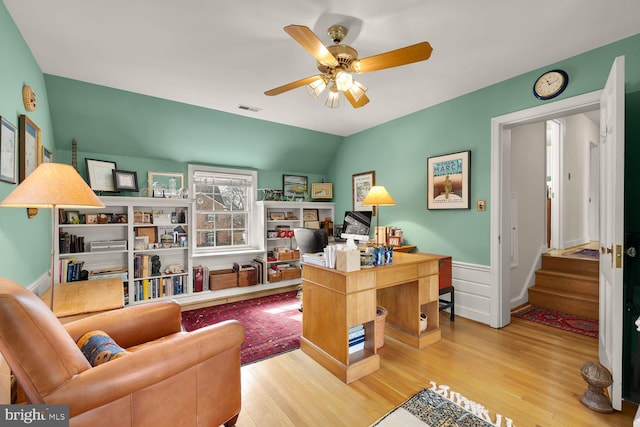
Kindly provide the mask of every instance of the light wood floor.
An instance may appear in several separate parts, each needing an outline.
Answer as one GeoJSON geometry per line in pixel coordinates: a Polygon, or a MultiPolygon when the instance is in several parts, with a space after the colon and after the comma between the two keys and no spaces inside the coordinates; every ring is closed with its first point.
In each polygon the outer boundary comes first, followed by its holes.
{"type": "Polygon", "coordinates": [[[242,367],[243,405],[237,427],[292,426],[367,426],[421,389],[429,386],[430,381],[449,386],[466,397],[484,405],[491,411],[513,419],[517,427],[535,426],[571,427],[576,426],[631,426],[637,406],[626,401],[622,412],[601,414],[584,407],[578,400],[587,387],[579,372],[584,361],[597,361],[597,340],[518,319],[505,328],[497,329],[459,317],[451,324],[447,313],[442,313],[440,319],[443,335],[442,341],[420,351],[411,348],[388,337],[379,352],[381,356],[381,370],[349,385],[344,384],[299,350],[242,367]]]}

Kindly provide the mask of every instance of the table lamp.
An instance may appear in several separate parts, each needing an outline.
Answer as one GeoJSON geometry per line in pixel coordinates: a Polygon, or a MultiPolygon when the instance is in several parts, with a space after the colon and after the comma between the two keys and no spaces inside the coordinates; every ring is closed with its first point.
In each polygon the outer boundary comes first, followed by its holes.
{"type": "Polygon", "coordinates": [[[381,243],[378,235],[379,231],[379,226],[380,206],[392,206],[396,204],[394,200],[387,191],[384,186],[372,186],[366,196],[361,203],[361,205],[370,206],[376,206],[376,219],[375,240],[377,244],[381,243]]]}
{"type": "Polygon", "coordinates": [[[1,207],[13,207],[28,208],[29,219],[35,216],[38,208],[51,208],[51,269],[50,273],[51,281],[51,292],[50,307],[53,312],[54,292],[54,251],[57,240],[55,234],[55,209],[62,208],[80,209],[85,208],[101,208],[105,206],[73,167],[69,165],[57,163],[43,163],[38,167],[0,203],[1,207]]]}

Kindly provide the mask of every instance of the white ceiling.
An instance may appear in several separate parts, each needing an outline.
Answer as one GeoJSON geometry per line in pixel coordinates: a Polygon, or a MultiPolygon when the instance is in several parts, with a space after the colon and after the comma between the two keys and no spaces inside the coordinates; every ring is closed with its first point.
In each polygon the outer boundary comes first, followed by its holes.
{"type": "Polygon", "coordinates": [[[237,0],[233,1],[205,0],[170,1],[166,0],[3,0],[44,73],[55,75],[269,121],[346,136],[481,88],[640,32],[640,2],[636,0],[549,0],[524,1],[502,0],[360,0],[342,1],[320,0],[237,0]],[[313,100],[303,87],[275,97],[264,96],[264,91],[317,73],[315,60],[282,29],[289,24],[307,25],[326,44],[331,43],[325,31],[336,22],[345,25],[351,30],[343,42],[357,49],[361,58],[428,40],[435,50],[428,61],[356,76],[369,88],[370,104],[356,110],[343,101],[344,106],[337,110],[324,107],[324,98],[313,100]],[[239,109],[239,105],[257,107],[260,111],[250,112],[239,109]]]}

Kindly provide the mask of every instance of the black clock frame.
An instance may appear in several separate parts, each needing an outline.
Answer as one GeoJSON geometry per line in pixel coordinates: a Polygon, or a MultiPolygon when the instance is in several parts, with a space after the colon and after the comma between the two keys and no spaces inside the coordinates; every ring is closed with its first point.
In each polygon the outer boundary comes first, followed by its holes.
{"type": "Polygon", "coordinates": [[[568,86],[569,78],[568,74],[563,70],[559,69],[550,70],[545,72],[538,77],[535,81],[533,85],[533,93],[536,98],[542,100],[548,100],[556,97],[563,93],[567,86],[568,86]],[[556,72],[562,75],[564,80],[563,85],[559,88],[557,92],[549,96],[542,96],[536,92],[536,85],[540,78],[547,74],[552,72],[556,72]]]}

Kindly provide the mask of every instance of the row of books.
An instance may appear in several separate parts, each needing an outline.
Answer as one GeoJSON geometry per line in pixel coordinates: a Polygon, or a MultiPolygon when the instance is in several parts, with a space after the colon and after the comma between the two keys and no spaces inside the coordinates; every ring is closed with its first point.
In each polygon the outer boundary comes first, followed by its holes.
{"type": "Polygon", "coordinates": [[[151,261],[151,256],[147,254],[138,254],[134,256],[134,278],[143,278],[151,276],[153,273],[151,261]]]}
{"type": "Polygon", "coordinates": [[[60,231],[59,236],[59,252],[63,254],[68,253],[72,253],[85,252],[84,236],[78,236],[65,232],[60,231]]]}
{"type": "Polygon", "coordinates": [[[208,267],[199,265],[193,267],[193,288],[194,292],[201,292],[204,290],[209,290],[209,284],[210,276],[208,267]]]}
{"type": "Polygon", "coordinates": [[[364,349],[365,339],[365,331],[363,323],[349,328],[348,339],[349,354],[351,354],[364,349]]]}
{"type": "Polygon", "coordinates": [[[60,260],[59,269],[59,273],[58,282],[63,283],[82,280],[87,280],[88,276],[88,272],[85,270],[83,270],[84,261],[77,261],[76,258],[68,258],[60,260]]]}
{"type": "Polygon", "coordinates": [[[176,275],[176,276],[152,278],[148,279],[136,280],[133,283],[133,289],[129,289],[132,291],[133,301],[140,301],[163,297],[168,297],[182,294],[187,292],[188,282],[188,275],[176,275]]]}

